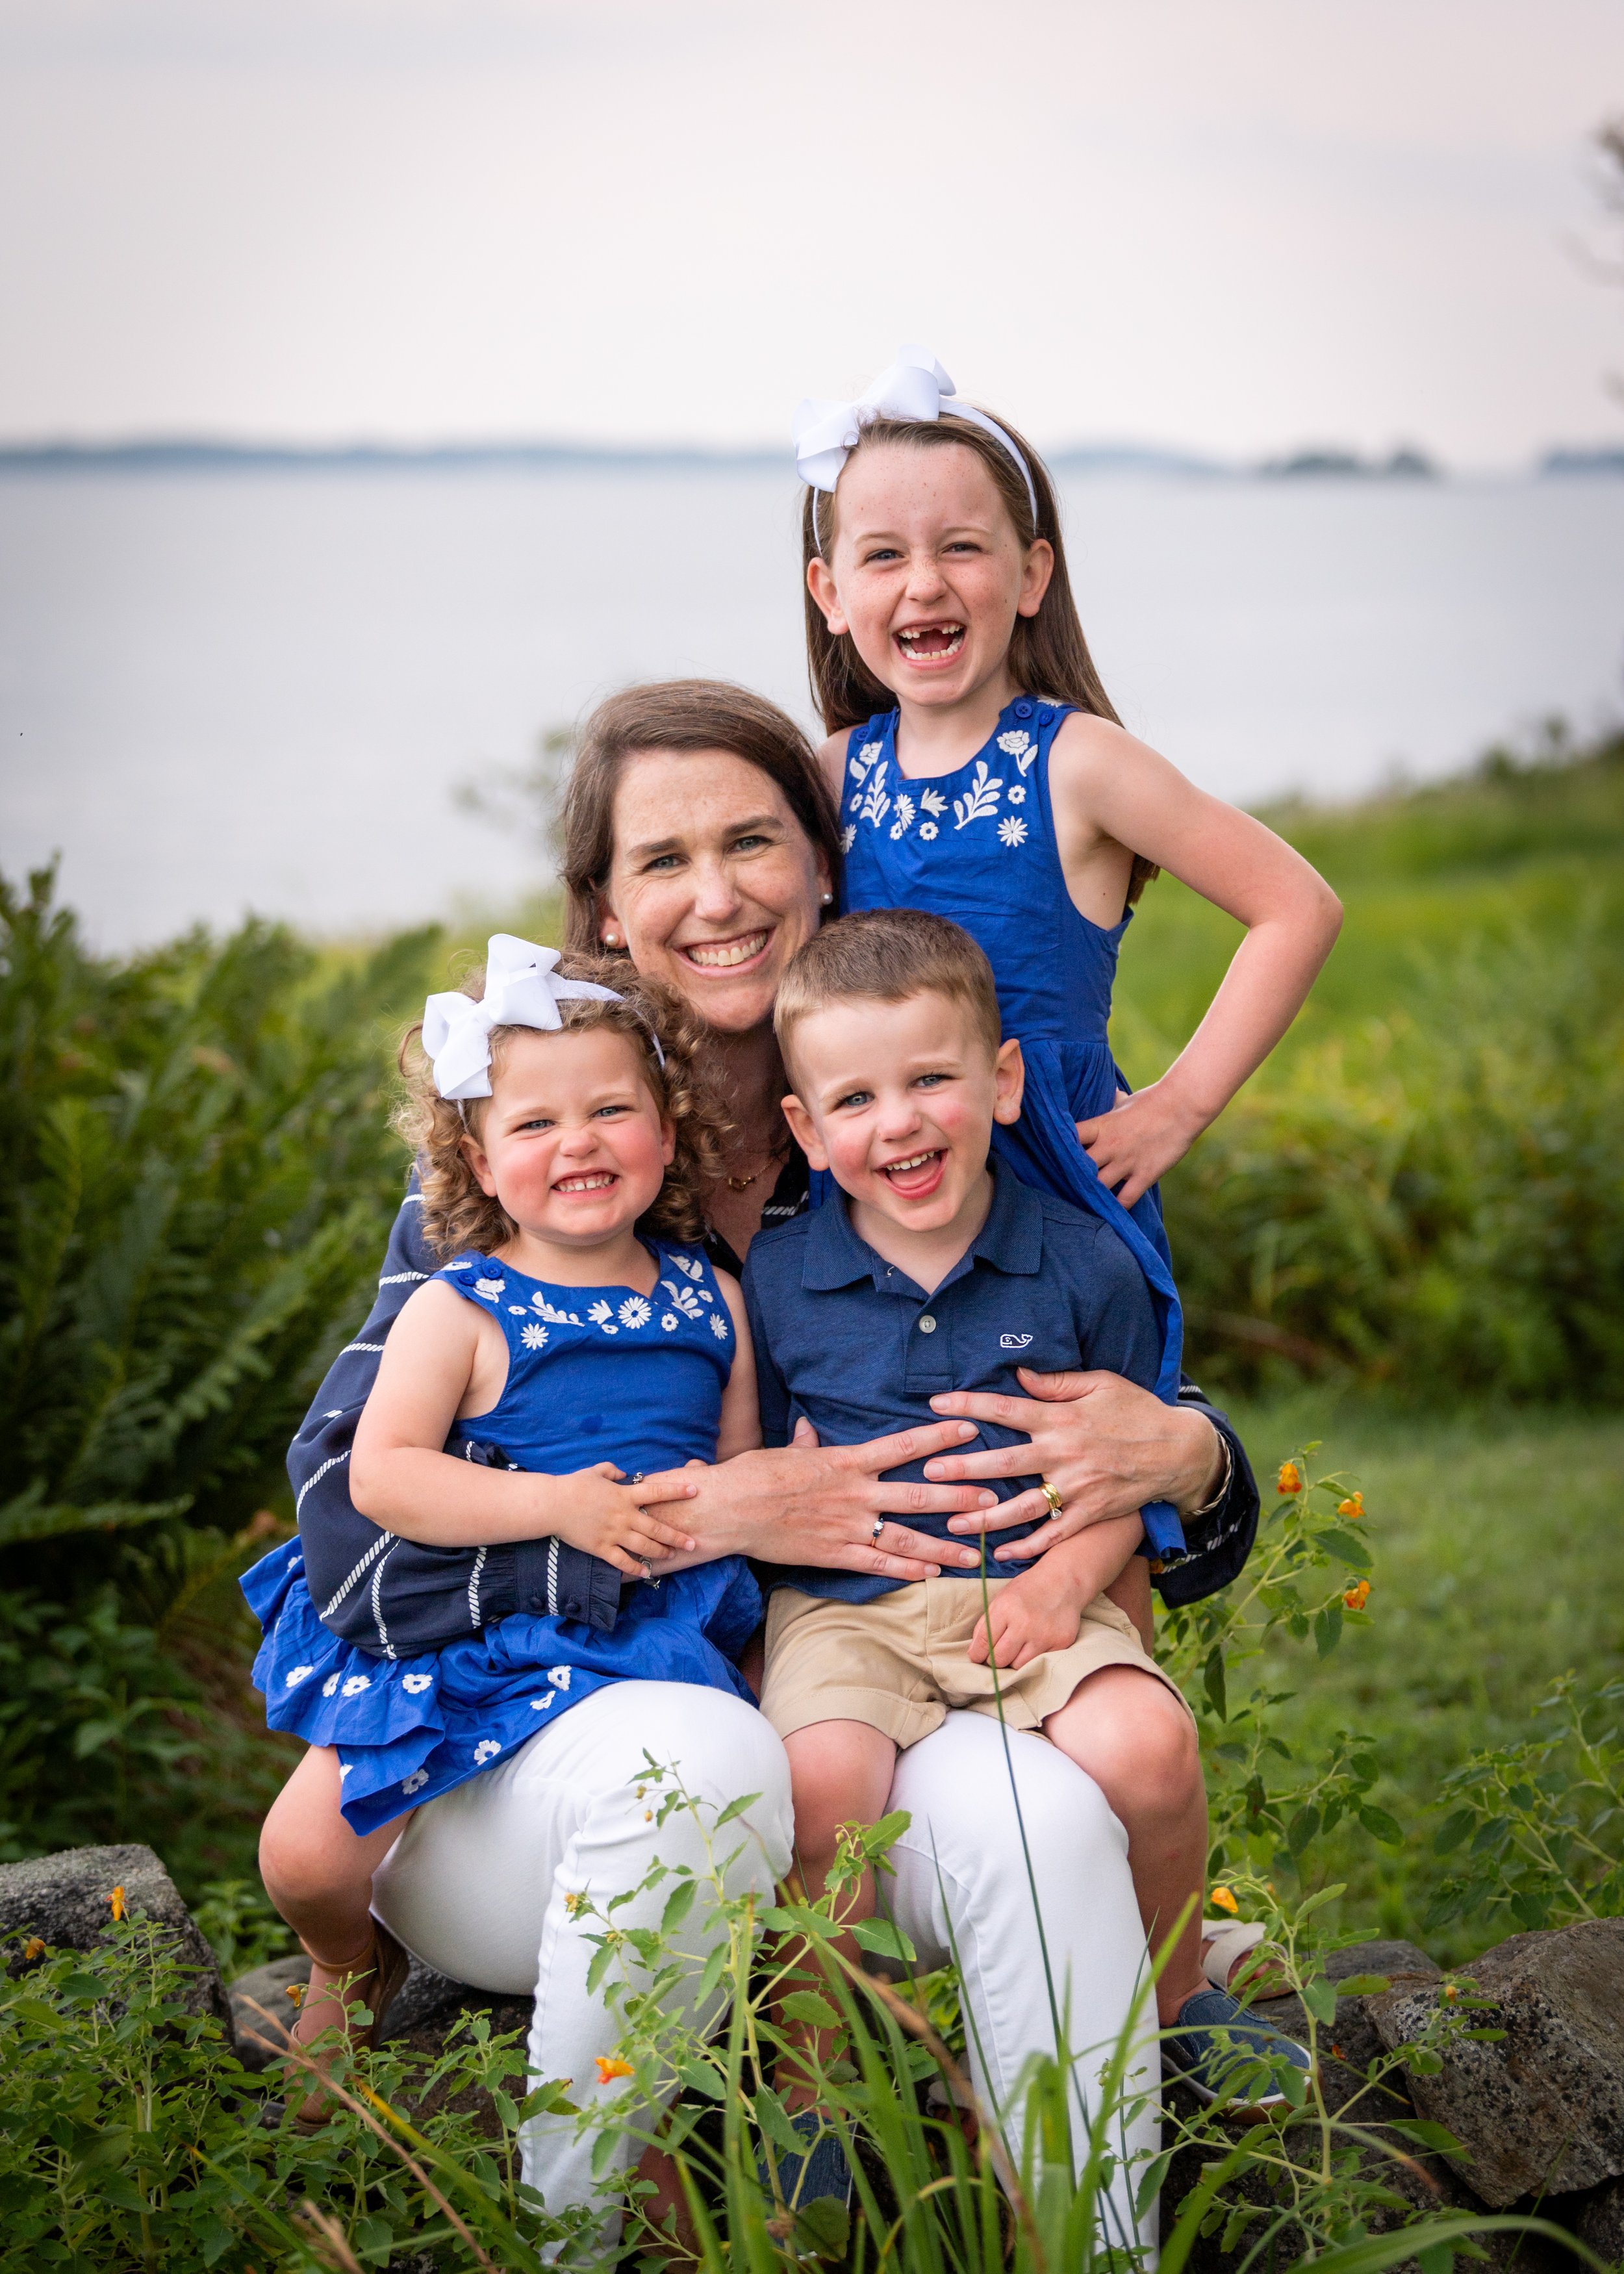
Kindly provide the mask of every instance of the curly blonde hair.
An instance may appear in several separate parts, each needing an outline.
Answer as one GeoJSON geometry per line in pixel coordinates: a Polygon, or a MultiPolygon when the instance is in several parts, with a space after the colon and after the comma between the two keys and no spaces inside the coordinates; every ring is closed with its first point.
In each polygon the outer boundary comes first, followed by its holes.
{"type": "MultiPolygon", "coordinates": [[[[675,994],[634,971],[625,960],[566,955],[557,975],[613,987],[620,1000],[571,999],[558,1005],[564,1030],[605,1028],[624,1035],[634,1047],[643,1078],[661,1115],[675,1131],[675,1153],[656,1199],[637,1222],[638,1231],[695,1244],[705,1236],[701,1195],[720,1176],[721,1144],[730,1126],[695,1059],[704,1031],[675,994]],[[653,1044],[656,1035],[665,1058],[662,1069],[653,1044]]],[[[422,1050],[420,1020],[402,1038],[398,1060],[408,1093],[393,1122],[417,1157],[423,1201],[422,1228],[427,1246],[443,1261],[470,1249],[491,1253],[515,1237],[518,1228],[496,1199],[481,1189],[468,1157],[465,1139],[477,1139],[489,1099],[447,1101],[434,1087],[432,1065],[422,1050]]],[[[498,1025],[491,1033],[492,1078],[500,1074],[508,1042],[530,1028],[498,1025]]],[[[461,990],[477,1002],[484,998],[483,969],[469,973],[461,990]]]]}

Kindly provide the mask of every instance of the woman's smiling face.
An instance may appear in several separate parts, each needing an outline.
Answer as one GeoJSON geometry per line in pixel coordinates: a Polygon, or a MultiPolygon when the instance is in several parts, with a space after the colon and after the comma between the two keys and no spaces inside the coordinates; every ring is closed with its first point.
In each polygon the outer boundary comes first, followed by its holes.
{"type": "Polygon", "coordinates": [[[819,923],[822,896],[832,887],[826,868],[773,780],[730,750],[643,752],[627,759],[615,792],[613,860],[599,912],[599,937],[624,944],[639,972],[673,986],[708,1025],[723,1033],[746,1033],[769,1021],[784,968],[819,923]]]}

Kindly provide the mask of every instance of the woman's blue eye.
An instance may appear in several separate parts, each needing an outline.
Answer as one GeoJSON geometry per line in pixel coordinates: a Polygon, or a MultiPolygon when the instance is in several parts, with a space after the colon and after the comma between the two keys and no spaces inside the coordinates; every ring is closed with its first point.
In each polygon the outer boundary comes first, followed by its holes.
{"type": "Polygon", "coordinates": [[[674,855],[656,855],[647,862],[645,872],[653,872],[675,864],[679,857],[674,855]]]}
{"type": "Polygon", "coordinates": [[[754,833],[733,840],[733,849],[736,852],[751,850],[771,844],[773,840],[760,833],[754,833]]]}

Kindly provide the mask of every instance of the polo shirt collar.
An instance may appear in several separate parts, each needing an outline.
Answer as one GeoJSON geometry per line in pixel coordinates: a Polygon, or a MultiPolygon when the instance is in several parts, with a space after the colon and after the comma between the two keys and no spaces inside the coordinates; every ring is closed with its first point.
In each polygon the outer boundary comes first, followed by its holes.
{"type": "MultiPolygon", "coordinates": [[[[966,1274],[978,1260],[1007,1275],[1035,1275],[1041,1269],[1043,1217],[1041,1197],[995,1161],[989,1163],[995,1185],[992,1203],[981,1231],[944,1285],[966,1274]]],[[[812,1291],[831,1291],[866,1278],[883,1291],[889,1269],[876,1251],[856,1233],[850,1218],[847,1196],[836,1186],[823,1207],[814,1211],[808,1231],[801,1275],[802,1286],[812,1291]]]]}

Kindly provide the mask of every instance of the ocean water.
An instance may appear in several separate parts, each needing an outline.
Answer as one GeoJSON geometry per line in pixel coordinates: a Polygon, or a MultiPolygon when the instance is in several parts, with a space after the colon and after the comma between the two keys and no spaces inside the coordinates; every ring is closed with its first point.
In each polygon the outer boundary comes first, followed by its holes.
{"type": "MultiPolygon", "coordinates": [[[[151,942],[196,919],[226,926],[251,907],[327,934],[354,934],[475,905],[496,908],[545,877],[545,855],[522,829],[479,821],[454,802],[457,785],[524,764],[538,736],[631,679],[695,674],[741,679],[809,719],[801,650],[795,484],[774,471],[565,467],[542,469],[5,472],[0,479],[0,864],[11,876],[55,852],[91,937],[109,950],[151,942]]],[[[1425,484],[1087,478],[1064,486],[1065,529],[1085,627],[1124,721],[1216,794],[1249,804],[1289,790],[1342,801],[1402,769],[1432,776],[1556,711],[1583,727],[1619,712],[1624,648],[1624,482],[1614,478],[1425,484]]]]}

